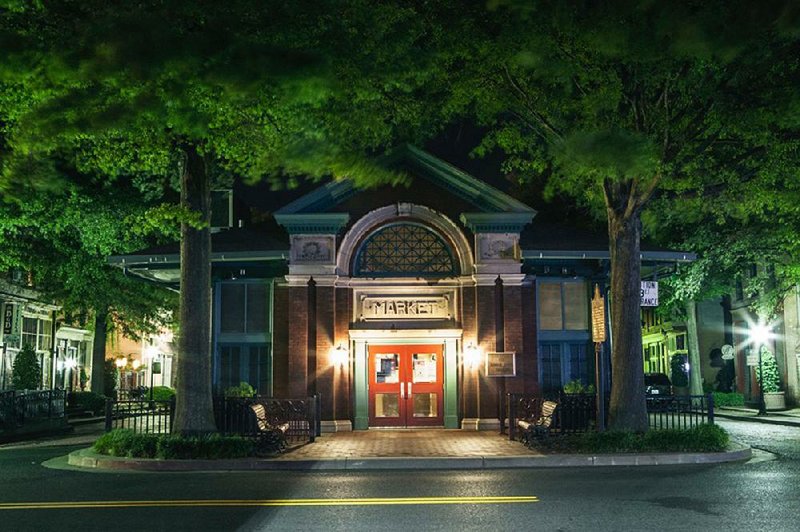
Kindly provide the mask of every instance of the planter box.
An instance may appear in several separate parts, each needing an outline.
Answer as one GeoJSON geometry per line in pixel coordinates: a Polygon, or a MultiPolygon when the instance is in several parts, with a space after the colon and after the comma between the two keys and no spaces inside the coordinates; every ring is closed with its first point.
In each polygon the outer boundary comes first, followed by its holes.
{"type": "Polygon", "coordinates": [[[786,410],[785,392],[775,392],[773,393],[764,393],[764,397],[765,405],[767,410],[786,410]]]}

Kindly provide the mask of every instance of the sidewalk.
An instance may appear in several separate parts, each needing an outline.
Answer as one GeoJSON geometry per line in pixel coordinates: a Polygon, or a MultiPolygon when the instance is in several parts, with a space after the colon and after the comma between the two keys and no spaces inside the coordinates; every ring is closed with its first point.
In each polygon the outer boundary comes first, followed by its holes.
{"type": "Polygon", "coordinates": [[[745,407],[716,407],[714,415],[722,418],[762,423],[767,424],[800,427],[800,408],[796,408],[783,411],[770,411],[764,416],[758,416],[758,409],[745,407]]]}
{"type": "Polygon", "coordinates": [[[100,455],[88,449],[72,452],[68,458],[68,464],[73,467],[110,470],[183,471],[319,470],[379,470],[540,468],[564,467],[704,464],[748,460],[751,456],[751,448],[733,444],[728,451],[720,453],[652,453],[600,454],[596,455],[574,454],[544,455],[493,431],[478,432],[457,430],[432,429],[428,430],[377,430],[333,433],[317,438],[315,443],[299,446],[275,457],[263,459],[211,460],[168,460],[119,458],[100,455]]]}

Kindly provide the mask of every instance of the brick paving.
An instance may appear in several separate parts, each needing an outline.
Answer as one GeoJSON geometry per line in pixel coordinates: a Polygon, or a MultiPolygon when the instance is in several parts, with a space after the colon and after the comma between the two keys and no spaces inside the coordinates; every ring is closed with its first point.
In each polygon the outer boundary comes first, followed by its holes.
{"type": "Polygon", "coordinates": [[[277,460],[302,460],[379,457],[489,457],[524,456],[541,456],[538,452],[529,449],[519,442],[509,441],[507,436],[491,431],[478,432],[457,430],[428,429],[426,430],[373,430],[330,433],[317,438],[315,442],[294,448],[279,456],[277,460]]]}

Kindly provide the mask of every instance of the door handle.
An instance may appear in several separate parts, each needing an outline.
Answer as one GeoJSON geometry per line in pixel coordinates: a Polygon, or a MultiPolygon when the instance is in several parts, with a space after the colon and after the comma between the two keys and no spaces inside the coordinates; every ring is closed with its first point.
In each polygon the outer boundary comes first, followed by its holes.
{"type": "Polygon", "coordinates": [[[410,381],[408,384],[408,392],[407,397],[410,398],[411,398],[412,392],[412,384],[410,381]]]}
{"type": "Polygon", "coordinates": [[[401,382],[400,385],[400,399],[405,399],[405,395],[404,393],[405,387],[405,383],[401,382]]]}

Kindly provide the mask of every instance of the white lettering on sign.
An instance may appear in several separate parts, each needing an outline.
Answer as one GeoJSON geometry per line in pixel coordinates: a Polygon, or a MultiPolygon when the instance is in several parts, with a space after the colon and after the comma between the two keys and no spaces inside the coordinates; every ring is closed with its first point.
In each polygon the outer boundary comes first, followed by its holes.
{"type": "Polygon", "coordinates": [[[369,296],[362,298],[361,318],[367,320],[394,319],[398,318],[409,319],[451,319],[449,296],[410,297],[406,296],[388,297],[379,297],[369,296]]]}
{"type": "Polygon", "coordinates": [[[640,306],[645,307],[653,307],[658,306],[658,282],[654,281],[641,281],[641,295],[640,306]]]}

